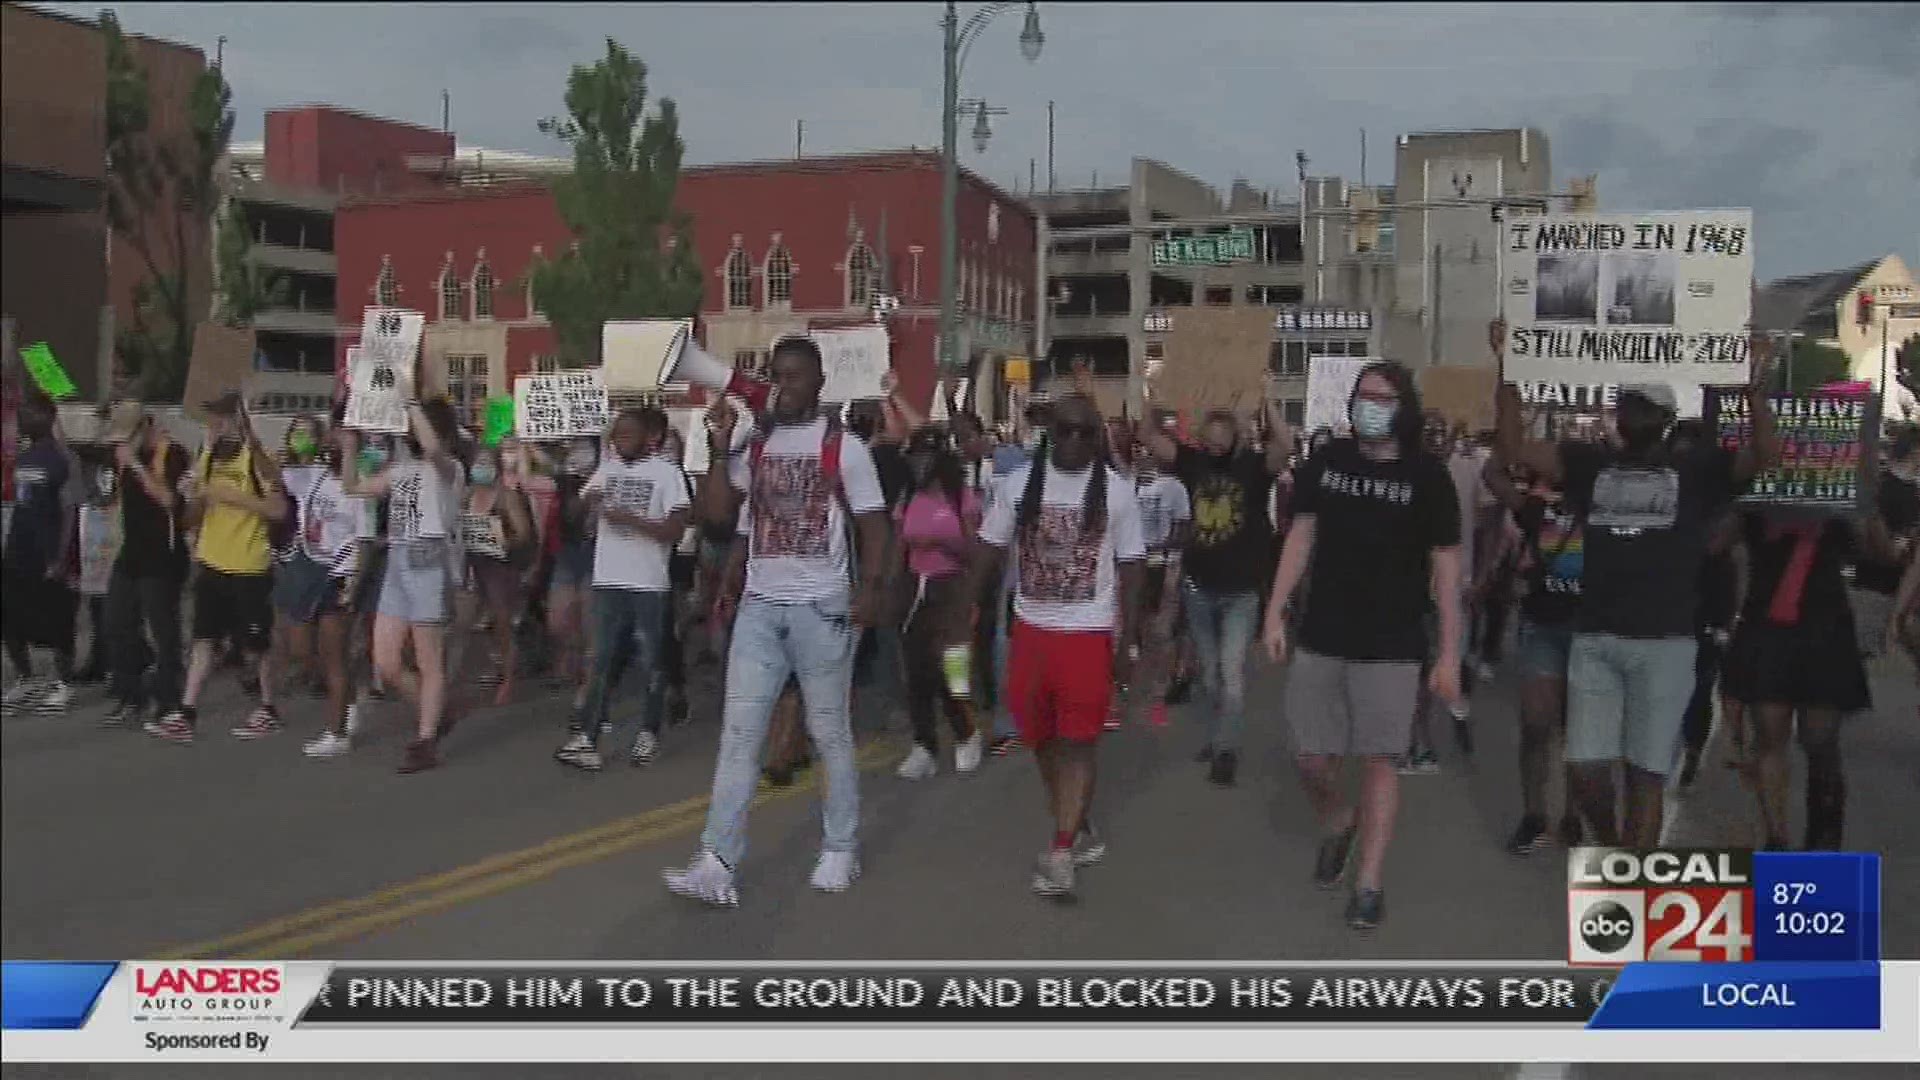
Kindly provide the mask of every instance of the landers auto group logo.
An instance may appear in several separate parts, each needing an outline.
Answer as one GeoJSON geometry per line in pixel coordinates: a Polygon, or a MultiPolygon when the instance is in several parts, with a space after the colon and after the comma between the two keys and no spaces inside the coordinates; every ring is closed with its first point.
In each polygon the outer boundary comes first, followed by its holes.
{"type": "Polygon", "coordinates": [[[131,1008],[134,1020],[244,1022],[278,1021],[285,1012],[285,971],[280,964],[176,964],[134,966],[132,974],[131,1008]]]}

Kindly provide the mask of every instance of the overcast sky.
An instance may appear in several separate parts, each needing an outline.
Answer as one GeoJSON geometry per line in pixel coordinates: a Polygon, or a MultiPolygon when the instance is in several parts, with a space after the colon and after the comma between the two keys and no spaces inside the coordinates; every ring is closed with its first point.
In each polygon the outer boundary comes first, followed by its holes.
{"type": "MultiPolygon", "coordinates": [[[[965,68],[961,92],[1007,108],[986,155],[975,156],[962,128],[962,160],[1004,185],[1025,184],[1031,158],[1045,184],[1046,102],[1057,102],[1056,172],[1062,188],[1121,181],[1132,156],[1156,157],[1222,188],[1242,176],[1263,187],[1294,187],[1293,151],[1305,150],[1313,173],[1358,175],[1362,127],[1369,133],[1368,179],[1390,177],[1394,136],[1410,130],[1534,125],[1548,134],[1557,189],[1571,176],[1597,173],[1603,209],[1638,210],[1747,206],[1755,209],[1757,270],[1762,278],[1841,267],[1895,251],[1920,269],[1920,61],[1920,4],[1781,4],[1727,6],[1522,4],[1385,6],[1042,3],[1045,51],[1032,66],[1019,57],[1020,8],[1001,14],[978,40],[965,68]]],[[[790,156],[799,119],[809,154],[939,143],[940,5],[133,4],[117,6],[128,29],[214,49],[222,34],[241,139],[260,139],[265,109],[320,101],[437,126],[442,88],[452,92],[452,122],[462,144],[560,154],[534,125],[560,110],[568,66],[597,58],[612,35],[646,60],[652,92],[677,99],[690,163],[790,156]]],[[[100,4],[47,4],[88,17],[100,4]]]]}

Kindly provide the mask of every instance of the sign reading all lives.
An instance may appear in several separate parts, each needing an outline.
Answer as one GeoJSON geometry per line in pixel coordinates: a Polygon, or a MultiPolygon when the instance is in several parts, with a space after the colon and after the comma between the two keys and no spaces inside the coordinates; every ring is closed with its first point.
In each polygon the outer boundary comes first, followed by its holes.
{"type": "Polygon", "coordinates": [[[515,381],[516,427],[521,438],[535,441],[578,436],[601,436],[608,428],[608,399],[602,370],[596,368],[520,377],[515,381]]]}

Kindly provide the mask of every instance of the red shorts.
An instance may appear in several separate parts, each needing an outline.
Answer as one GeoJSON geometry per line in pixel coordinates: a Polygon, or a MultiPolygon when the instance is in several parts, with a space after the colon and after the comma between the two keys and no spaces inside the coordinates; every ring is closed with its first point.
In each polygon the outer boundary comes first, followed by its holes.
{"type": "Polygon", "coordinates": [[[1062,631],[1037,628],[1016,618],[1012,625],[1009,644],[1008,677],[1009,707],[1028,746],[1037,746],[1057,738],[1075,743],[1095,743],[1102,733],[1112,701],[1113,634],[1108,631],[1062,631]]]}

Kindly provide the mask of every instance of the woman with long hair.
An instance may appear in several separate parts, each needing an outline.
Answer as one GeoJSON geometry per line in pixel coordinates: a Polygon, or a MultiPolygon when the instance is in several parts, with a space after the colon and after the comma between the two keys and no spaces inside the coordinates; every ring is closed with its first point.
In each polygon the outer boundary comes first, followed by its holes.
{"type": "Polygon", "coordinates": [[[306,756],[320,760],[347,755],[357,726],[357,709],[351,702],[352,684],[349,643],[357,618],[367,552],[364,546],[374,535],[376,522],[372,501],[347,495],[343,481],[347,458],[358,453],[358,434],[340,425],[341,407],[336,407],[333,429],[319,455],[322,463],[308,482],[294,492],[299,525],[294,562],[282,565],[302,567],[289,575],[302,582],[297,605],[282,609],[290,628],[309,635],[317,628],[317,652],[327,700],[326,725],[302,747],[306,756]]]}
{"type": "MultiPolygon", "coordinates": [[[[501,706],[511,700],[518,660],[514,624],[526,601],[522,577],[531,561],[536,542],[528,497],[520,490],[517,473],[505,469],[503,453],[497,447],[478,447],[468,475],[467,503],[462,525],[467,544],[468,569],[472,576],[474,601],[485,610],[494,640],[491,669],[479,677],[478,685],[497,687],[494,703],[501,706]]],[[[464,627],[472,623],[464,617],[456,625],[464,627]]]]}
{"type": "Polygon", "coordinates": [[[447,730],[446,630],[457,585],[455,558],[465,476],[457,455],[459,432],[455,411],[443,397],[409,407],[408,457],[371,476],[360,476],[358,453],[341,455],[347,467],[342,481],[347,494],[388,499],[387,558],[373,630],[375,663],[386,685],[417,705],[417,725],[400,767],[402,774],[421,772],[439,765],[438,742],[447,730]],[[410,644],[419,672],[407,669],[404,655],[410,644]]]}
{"type": "Polygon", "coordinates": [[[1345,919],[1353,930],[1373,930],[1384,917],[1383,864],[1397,814],[1399,789],[1396,757],[1405,749],[1425,668],[1427,688],[1444,700],[1458,699],[1463,631],[1460,578],[1461,517],[1458,496],[1445,466],[1423,447],[1423,416],[1411,373],[1396,363],[1376,363],[1362,370],[1349,402],[1353,437],[1335,440],[1301,466],[1294,495],[1295,518],[1280,560],[1265,618],[1265,645],[1276,663],[1292,662],[1283,705],[1294,736],[1297,769],[1323,835],[1313,876],[1322,888],[1338,887],[1357,842],[1361,859],[1345,919]],[[1346,757],[1364,760],[1359,803],[1350,805],[1338,787],[1346,757]],[[1286,612],[1303,581],[1308,586],[1294,650],[1286,612]],[[1437,610],[1438,634],[1429,627],[1437,610]]]}
{"type": "Polygon", "coordinates": [[[894,511],[896,530],[896,571],[904,570],[906,612],[902,627],[909,711],[915,736],[915,748],[897,770],[901,779],[924,779],[937,773],[938,743],[934,711],[942,707],[955,736],[955,771],[971,774],[980,764],[985,746],[972,709],[972,648],[974,606],[965,565],[970,539],[978,529],[982,511],[979,498],[965,482],[961,463],[945,430],[924,426],[911,436],[906,455],[912,479],[894,511]]]}
{"type": "Polygon", "coordinates": [[[276,666],[284,683],[294,686],[303,680],[317,698],[328,694],[323,662],[315,650],[312,610],[313,594],[325,580],[324,572],[317,572],[300,548],[298,528],[302,501],[323,469],[320,462],[324,454],[324,428],[317,416],[303,415],[295,417],[283,432],[278,457],[287,493],[294,503],[295,529],[286,534],[287,543],[275,549],[272,597],[276,617],[273,646],[280,657],[276,666]]]}

